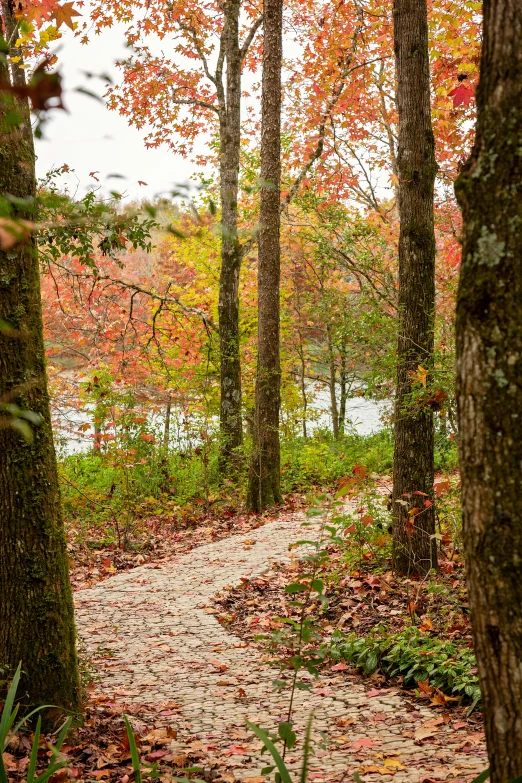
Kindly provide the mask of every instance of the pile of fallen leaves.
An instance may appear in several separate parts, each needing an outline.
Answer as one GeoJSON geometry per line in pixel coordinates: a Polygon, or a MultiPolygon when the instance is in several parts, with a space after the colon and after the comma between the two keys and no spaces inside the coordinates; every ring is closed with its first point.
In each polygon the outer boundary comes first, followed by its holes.
{"type": "MultiPolygon", "coordinates": [[[[335,630],[353,631],[362,637],[381,625],[392,633],[414,623],[423,631],[435,634],[440,638],[472,645],[471,630],[463,566],[459,564],[446,574],[442,572],[429,581],[420,579],[395,577],[390,570],[381,574],[345,569],[342,554],[338,547],[331,547],[328,562],[317,575],[326,585],[327,606],[323,609],[319,603],[310,603],[308,614],[316,613],[318,626],[327,640],[335,630]]],[[[295,559],[287,564],[275,564],[272,569],[261,576],[243,580],[239,586],[229,587],[215,597],[217,619],[243,638],[253,640],[259,635],[281,627],[283,622],[277,618],[298,617],[299,609],[291,604],[294,597],[285,592],[286,585],[300,580],[306,575],[309,565],[300,559],[295,559]]]]}
{"type": "MultiPolygon", "coordinates": [[[[158,771],[154,776],[168,781],[177,776],[183,775],[183,770],[196,764],[201,754],[189,748],[183,753],[172,751],[170,747],[177,734],[171,723],[179,713],[180,705],[174,702],[152,707],[138,705],[126,708],[107,699],[101,698],[88,702],[81,726],[71,729],[61,749],[60,757],[67,760],[67,766],[52,776],[52,783],[69,780],[104,781],[126,783],[134,778],[129,740],[123,717],[124,712],[130,718],[143,769],[155,765],[158,771]]],[[[10,781],[24,781],[29,763],[34,735],[29,731],[21,731],[15,737],[4,754],[4,760],[10,781]]],[[[37,770],[44,772],[52,755],[51,747],[56,738],[53,734],[40,737],[37,770]]]]}

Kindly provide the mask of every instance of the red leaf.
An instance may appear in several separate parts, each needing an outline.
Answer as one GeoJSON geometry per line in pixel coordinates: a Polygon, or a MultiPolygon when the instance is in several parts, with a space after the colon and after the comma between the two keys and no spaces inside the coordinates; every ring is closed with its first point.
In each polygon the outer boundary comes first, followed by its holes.
{"type": "Polygon", "coordinates": [[[376,689],[371,689],[370,691],[366,693],[366,697],[368,698],[372,698],[386,692],[386,689],[382,690],[376,689]]]}
{"type": "Polygon", "coordinates": [[[249,750],[243,746],[235,745],[231,745],[228,749],[223,752],[223,755],[227,756],[232,755],[245,755],[249,753],[249,750]]]}
{"type": "Polygon", "coordinates": [[[146,186],[149,184],[143,181],[139,180],[138,180],[138,184],[141,186],[146,186]]]}
{"type": "Polygon", "coordinates": [[[352,747],[358,750],[364,747],[374,747],[380,744],[380,743],[372,739],[368,738],[361,738],[351,743],[352,747]]]}
{"type": "Polygon", "coordinates": [[[147,759],[150,760],[154,760],[159,759],[168,754],[169,751],[165,750],[157,750],[147,754],[147,759]]]}
{"type": "Polygon", "coordinates": [[[344,660],[339,663],[331,667],[331,671],[342,671],[347,669],[348,668],[346,663],[344,660]]]}
{"type": "Polygon", "coordinates": [[[469,87],[464,84],[460,84],[460,85],[452,90],[448,95],[453,98],[453,104],[454,108],[462,105],[466,107],[470,105],[471,100],[473,97],[473,91],[469,87]]]}

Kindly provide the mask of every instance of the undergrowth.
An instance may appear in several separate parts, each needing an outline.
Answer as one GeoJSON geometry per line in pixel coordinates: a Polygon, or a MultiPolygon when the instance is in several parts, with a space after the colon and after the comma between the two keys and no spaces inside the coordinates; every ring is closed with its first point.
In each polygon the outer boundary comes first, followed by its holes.
{"type": "Polygon", "coordinates": [[[379,671],[392,679],[401,678],[406,686],[424,688],[425,695],[436,695],[437,690],[456,698],[471,703],[469,713],[473,710],[480,700],[480,690],[478,677],[476,673],[476,660],[473,651],[468,647],[460,647],[452,641],[444,641],[424,633],[418,627],[409,627],[390,635],[383,627],[364,637],[358,637],[353,633],[347,636],[337,631],[333,634],[331,650],[332,657],[338,660],[342,659],[369,674],[379,671]]]}

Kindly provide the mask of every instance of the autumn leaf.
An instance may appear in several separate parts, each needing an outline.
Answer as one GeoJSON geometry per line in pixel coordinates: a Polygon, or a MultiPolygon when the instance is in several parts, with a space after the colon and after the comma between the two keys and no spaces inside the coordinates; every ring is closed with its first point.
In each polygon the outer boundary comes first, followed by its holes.
{"type": "Polygon", "coordinates": [[[352,746],[355,750],[359,750],[362,748],[371,747],[375,747],[381,744],[377,741],[370,738],[361,738],[352,742],[352,746]]]}
{"type": "Polygon", "coordinates": [[[79,12],[75,10],[72,2],[67,2],[60,6],[58,5],[51,15],[51,18],[55,20],[58,29],[63,23],[72,30],[74,30],[74,23],[72,17],[77,16],[82,16],[79,12]]]}
{"type": "Polygon", "coordinates": [[[434,484],[434,489],[437,497],[440,497],[443,493],[444,492],[449,490],[450,488],[450,482],[446,480],[447,481],[441,481],[434,484]]]}
{"type": "Polygon", "coordinates": [[[455,108],[461,105],[465,107],[469,106],[473,97],[473,92],[471,88],[464,84],[459,84],[459,86],[453,89],[448,95],[453,99],[453,104],[454,108],[455,108]]]}
{"type": "Polygon", "coordinates": [[[423,622],[419,626],[419,630],[422,632],[432,631],[433,629],[433,624],[431,619],[428,615],[423,618],[423,622]]]}

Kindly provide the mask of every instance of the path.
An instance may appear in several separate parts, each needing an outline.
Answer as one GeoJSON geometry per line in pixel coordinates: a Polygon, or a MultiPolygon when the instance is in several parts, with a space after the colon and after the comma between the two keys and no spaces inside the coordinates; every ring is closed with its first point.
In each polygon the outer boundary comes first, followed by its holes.
{"type": "MultiPolygon", "coordinates": [[[[206,766],[219,768],[223,781],[262,781],[259,770],[269,762],[259,755],[260,743],[244,729],[247,718],[271,730],[283,719],[287,693],[277,694],[271,684],[276,673],[259,654],[220,625],[209,611],[212,596],[227,585],[266,571],[271,559],[288,559],[288,544],[302,537],[301,514],[270,523],[252,532],[201,546],[162,565],[139,567],[76,593],[77,619],[80,635],[99,672],[98,691],[129,707],[145,703],[144,713],[167,712],[163,720],[179,732],[172,746],[180,752],[189,747],[203,754],[206,766]]],[[[393,688],[369,697],[373,685],[352,680],[343,673],[333,673],[314,684],[313,692],[297,691],[295,717],[300,734],[312,709],[314,713],[314,732],[327,731],[330,743],[326,750],[318,749],[312,763],[311,781],[352,781],[354,772],[360,770],[365,781],[385,780],[384,773],[394,774],[394,781],[464,780],[483,770],[487,763],[481,740],[443,723],[433,726],[438,713],[412,703],[393,688]]],[[[300,743],[289,755],[290,768],[298,768],[300,743]]]]}

